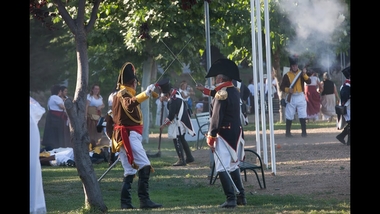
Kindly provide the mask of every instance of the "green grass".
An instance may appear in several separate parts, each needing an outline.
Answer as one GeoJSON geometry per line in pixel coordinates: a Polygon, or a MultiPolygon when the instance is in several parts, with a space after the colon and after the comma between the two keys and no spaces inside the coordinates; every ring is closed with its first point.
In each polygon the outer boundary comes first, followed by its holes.
{"type": "MultiPolygon", "coordinates": [[[[108,213],[226,213],[263,213],[267,214],[288,213],[297,214],[302,213],[315,214],[339,213],[343,214],[350,213],[350,202],[333,199],[317,199],[310,195],[289,195],[281,196],[261,194],[256,194],[256,190],[265,192],[265,190],[260,190],[257,186],[245,185],[246,192],[246,196],[248,203],[246,206],[239,206],[233,209],[226,209],[217,207],[226,200],[219,180],[214,185],[210,185],[207,177],[210,170],[209,163],[201,163],[193,167],[169,167],[177,160],[172,141],[163,138],[161,146],[161,158],[151,158],[152,165],[156,172],[151,174],[150,182],[150,197],[154,202],[163,204],[163,208],[159,209],[147,210],[133,209],[135,210],[120,210],[120,192],[122,184],[123,169],[119,162],[100,182],[103,199],[108,208],[108,213]]],[[[43,184],[47,209],[49,214],[56,213],[92,213],[83,209],[85,201],[82,184],[78,175],[76,168],[66,167],[62,167],[42,166],[43,184]]],[[[107,163],[92,165],[98,178],[109,168],[107,163]]],[[[133,206],[139,207],[139,203],[137,195],[137,178],[135,178],[132,187],[133,206]]],[[[153,154],[157,152],[157,140],[156,140],[143,145],[149,154],[153,154]]],[[[308,128],[313,128],[335,126],[335,123],[324,123],[321,122],[308,124],[308,128]]],[[[274,125],[276,129],[282,129],[286,125],[278,123],[274,125]]],[[[151,133],[158,133],[158,128],[151,128],[151,133]]],[[[293,127],[296,129],[300,125],[294,122],[293,127]]],[[[188,143],[195,150],[193,141],[188,143]]],[[[253,124],[252,127],[249,126],[245,129],[254,130],[253,124]]]]}
{"type": "MultiPolygon", "coordinates": [[[[119,164],[107,174],[100,183],[102,192],[103,198],[108,208],[108,213],[206,213],[343,213],[350,213],[350,204],[344,201],[339,201],[331,199],[327,200],[316,200],[309,196],[295,196],[291,195],[283,196],[257,195],[251,194],[248,190],[246,196],[249,205],[244,206],[240,206],[234,209],[224,209],[216,207],[225,201],[225,197],[218,181],[213,185],[209,185],[207,178],[207,173],[199,176],[193,176],[191,171],[180,169],[170,170],[167,168],[173,161],[173,157],[161,157],[163,158],[152,159],[152,163],[155,168],[156,172],[152,174],[150,181],[150,198],[157,203],[162,203],[164,208],[149,211],[137,209],[125,211],[120,209],[120,193],[123,171],[121,165],[119,164]]],[[[48,213],[88,213],[83,210],[84,200],[83,189],[75,168],[57,167],[43,167],[44,189],[46,202],[48,213]]],[[[137,195],[137,178],[135,178],[132,188],[133,206],[139,206],[137,195]]],[[[107,163],[93,166],[97,175],[101,175],[107,168],[107,163]]],[[[253,187],[245,186],[246,190],[253,187]]]]}

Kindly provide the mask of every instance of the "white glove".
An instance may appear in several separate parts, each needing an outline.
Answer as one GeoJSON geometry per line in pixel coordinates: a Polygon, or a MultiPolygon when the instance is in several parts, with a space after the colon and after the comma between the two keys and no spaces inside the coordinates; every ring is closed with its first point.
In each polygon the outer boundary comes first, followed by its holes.
{"type": "Polygon", "coordinates": [[[156,85],[152,84],[148,86],[145,91],[146,95],[150,97],[152,92],[153,90],[154,92],[155,86],[156,85]]]}

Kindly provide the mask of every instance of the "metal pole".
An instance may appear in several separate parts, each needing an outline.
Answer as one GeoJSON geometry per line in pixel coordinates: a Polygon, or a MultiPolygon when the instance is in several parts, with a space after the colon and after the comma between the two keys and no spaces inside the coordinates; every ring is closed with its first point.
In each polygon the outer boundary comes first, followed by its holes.
{"type": "MultiPolygon", "coordinates": [[[[260,133],[260,127],[259,123],[260,123],[259,113],[258,108],[259,110],[258,101],[258,82],[257,67],[258,69],[256,52],[257,50],[256,45],[255,26],[254,3],[255,5],[254,0],[250,0],[251,12],[251,30],[252,50],[252,59],[253,77],[254,89],[255,93],[254,96],[254,100],[251,106],[254,106],[255,122],[255,129],[256,133],[260,133]]],[[[258,154],[261,154],[261,142],[260,135],[256,134],[256,150],[258,154]]]]}
{"type": "MultiPolygon", "coordinates": [[[[267,167],[268,164],[267,151],[267,142],[266,127],[266,123],[265,102],[265,93],[264,86],[265,84],[263,78],[263,63],[262,42],[262,38],[261,33],[262,35],[261,19],[260,0],[256,0],[256,11],[257,31],[257,35],[258,41],[257,39],[258,47],[258,62],[259,66],[260,86],[260,93],[261,121],[261,125],[263,144],[263,159],[264,163],[267,167]]],[[[266,74],[269,75],[271,74],[266,74]]]]}
{"type": "Polygon", "coordinates": [[[265,34],[266,56],[266,61],[267,67],[268,81],[269,85],[268,86],[268,97],[269,105],[268,109],[269,113],[269,122],[270,138],[271,160],[271,165],[272,171],[275,175],[276,173],[276,168],[275,149],[274,127],[273,120],[273,104],[271,95],[272,93],[272,81],[271,72],[272,74],[271,67],[272,69],[271,62],[271,57],[270,36],[268,32],[270,32],[269,22],[268,1],[269,0],[264,0],[264,6],[265,28],[265,34]]]}

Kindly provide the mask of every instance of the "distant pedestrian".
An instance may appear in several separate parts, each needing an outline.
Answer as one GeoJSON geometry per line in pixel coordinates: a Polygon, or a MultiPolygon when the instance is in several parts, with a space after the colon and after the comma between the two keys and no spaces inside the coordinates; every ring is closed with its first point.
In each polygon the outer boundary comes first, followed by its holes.
{"type": "Polygon", "coordinates": [[[321,97],[321,112],[323,115],[324,119],[328,120],[330,122],[332,121],[332,117],[337,115],[336,114],[335,107],[340,101],[340,100],[336,86],[334,82],[330,80],[330,78],[328,72],[324,72],[326,73],[323,73],[323,81],[321,82],[321,86],[322,86],[320,91],[321,97]]]}
{"type": "Polygon", "coordinates": [[[312,71],[309,67],[309,69],[303,68],[306,69],[306,73],[311,81],[311,83],[309,84],[305,83],[304,87],[306,103],[307,103],[307,110],[306,108],[307,114],[307,119],[309,120],[316,121],[319,119],[320,109],[321,104],[320,99],[319,89],[321,88],[321,84],[316,72],[312,71]]]}

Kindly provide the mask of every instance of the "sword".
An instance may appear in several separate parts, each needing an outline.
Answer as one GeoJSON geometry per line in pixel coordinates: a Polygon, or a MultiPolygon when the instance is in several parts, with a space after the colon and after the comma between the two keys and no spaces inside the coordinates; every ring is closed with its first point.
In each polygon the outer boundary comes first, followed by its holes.
{"type": "Polygon", "coordinates": [[[110,167],[101,175],[97,181],[100,182],[105,175],[116,165],[120,158],[119,154],[118,157],[110,167]]]}
{"type": "MultiPolygon", "coordinates": [[[[175,57],[167,67],[161,75],[156,81],[156,85],[158,82],[164,74],[169,68],[176,60],[178,54],[179,55],[180,55],[184,49],[193,38],[191,38],[183,47],[177,55],[175,55],[174,54],[162,40],[161,41],[169,50],[174,56],[175,57]]],[[[182,63],[181,66],[183,66],[182,63]]]]}
{"type": "MultiPolygon", "coordinates": [[[[180,64],[182,68],[184,67],[183,63],[178,59],[178,56],[186,46],[193,38],[193,36],[185,45],[180,52],[176,55],[175,55],[165,42],[161,39],[162,44],[163,43],[173,56],[174,58],[172,62],[169,66],[173,63],[173,61],[177,60],[180,64]]],[[[196,84],[198,83],[196,81],[190,73],[188,73],[189,75],[196,84]]]]}

